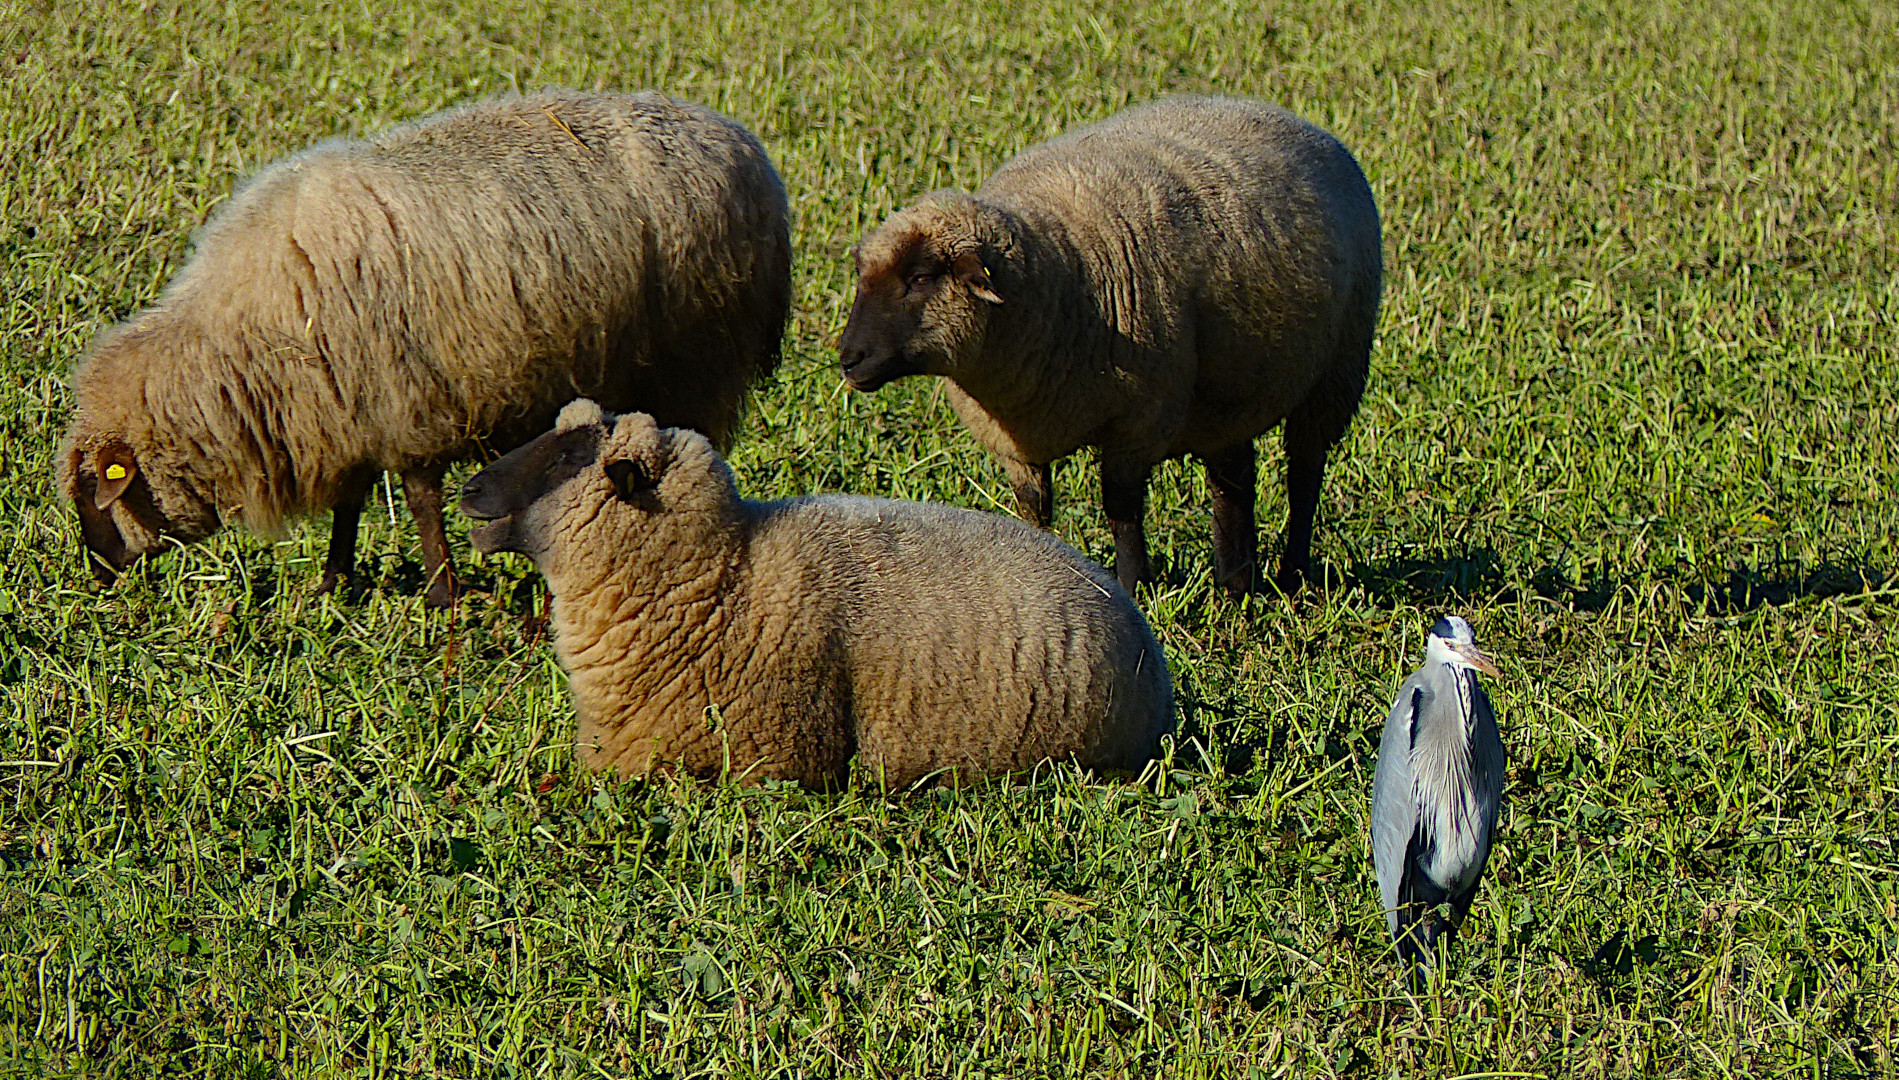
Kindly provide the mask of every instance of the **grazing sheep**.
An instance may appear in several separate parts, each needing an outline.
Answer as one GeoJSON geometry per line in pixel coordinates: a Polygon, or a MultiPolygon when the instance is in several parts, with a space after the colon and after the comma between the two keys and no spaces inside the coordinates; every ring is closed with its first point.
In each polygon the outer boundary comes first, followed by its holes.
{"type": "Polygon", "coordinates": [[[633,776],[675,764],[693,774],[790,778],[818,788],[840,784],[854,753],[896,787],[946,769],[962,780],[1069,758],[1090,769],[1133,770],[1149,759],[1172,722],[1171,685],[1161,649],[1135,605],[1112,577],[1051,536],[1009,519],[951,507],[844,496],[821,496],[758,504],[739,497],[731,471],[704,437],[636,413],[616,417],[581,399],[563,409],[555,429],[486,467],[462,488],[462,512],[488,522],[470,531],[478,551],[518,551],[533,557],[553,593],[555,643],[577,705],[581,758],[593,766],[633,776]]]}
{"type": "Polygon", "coordinates": [[[1372,194],[1353,157],[1330,135],[1283,110],[1244,100],[1179,96],[1140,107],[1028,150],[1006,163],[974,195],[937,191],[891,217],[857,245],[858,292],[839,347],[845,378],[865,392],[908,374],[946,375],[954,408],[979,441],[1003,459],[1022,516],[1046,528],[1053,514],[1050,463],[1084,446],[1098,447],[1104,509],[1114,535],[1118,576],[1127,588],[1149,576],[1142,517],[1149,472],[1161,461],[1190,453],[1205,461],[1212,495],[1216,578],[1235,593],[1251,589],[1256,575],[1254,438],[1283,421],[1290,509],[1280,584],[1292,588],[1308,567],[1312,524],[1329,448],[1343,436],[1362,396],[1381,289],[1380,229],[1372,194]]]}
{"type": "Polygon", "coordinates": [[[76,506],[101,581],[170,541],[199,541],[232,516],[268,532],[290,516],[335,509],[323,589],[352,574],[359,511],[382,470],[399,472],[421,536],[431,604],[447,604],[456,588],[441,517],[441,477],[450,462],[522,443],[546,429],[562,403],[582,392],[729,440],[748,384],[775,368],[790,296],[788,210],[783,186],[757,138],[718,113],[651,92],[626,95],[551,91],[486,99],[362,141],[330,141],[264,169],[198,234],[195,253],[156,304],[100,338],[73,376],[77,403],[59,460],[60,482],[76,506]]]}

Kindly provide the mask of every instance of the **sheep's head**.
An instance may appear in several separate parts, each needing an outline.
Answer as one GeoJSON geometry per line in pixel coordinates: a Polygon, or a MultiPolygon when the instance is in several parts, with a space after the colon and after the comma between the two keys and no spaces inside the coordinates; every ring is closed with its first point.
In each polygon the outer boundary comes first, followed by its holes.
{"type": "Polygon", "coordinates": [[[1000,226],[995,211],[966,195],[938,193],[894,215],[852,249],[859,281],[856,297],[838,348],[844,377],[856,389],[870,392],[897,378],[917,374],[957,375],[958,369],[980,355],[990,308],[1005,302],[990,274],[998,261],[994,243],[1000,226]]]}
{"type": "Polygon", "coordinates": [[[108,585],[139,558],[166,547],[168,541],[193,542],[207,537],[222,525],[217,505],[200,490],[200,480],[178,462],[141,407],[143,395],[126,393],[110,379],[115,366],[98,364],[95,358],[78,386],[80,399],[58,459],[58,484],[77,509],[91,568],[100,581],[108,585]]]}
{"type": "Polygon", "coordinates": [[[730,472],[704,435],[684,429],[662,429],[645,413],[610,414],[588,399],[577,399],[562,409],[555,428],[493,462],[470,479],[461,490],[462,514],[484,522],[470,531],[471,544],[484,553],[511,551],[529,555],[551,580],[565,571],[572,559],[608,564],[631,558],[663,516],[675,533],[674,542],[724,528],[739,500],[730,472]]]}

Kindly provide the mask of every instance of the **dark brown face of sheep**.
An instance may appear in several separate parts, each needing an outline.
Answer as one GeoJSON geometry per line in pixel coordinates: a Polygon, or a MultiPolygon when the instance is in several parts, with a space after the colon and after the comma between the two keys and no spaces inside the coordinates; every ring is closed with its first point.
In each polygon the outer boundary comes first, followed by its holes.
{"type": "Polygon", "coordinates": [[[88,454],[78,449],[72,451],[73,500],[80,519],[83,540],[90,556],[88,561],[96,578],[103,584],[113,584],[120,573],[139,559],[144,553],[131,547],[112,514],[115,504],[132,515],[153,534],[163,533],[164,518],[155,505],[148,482],[140,472],[135,454],[127,444],[114,440],[88,454]]]}
{"type": "Polygon", "coordinates": [[[479,551],[489,554],[505,551],[534,555],[533,544],[518,519],[537,502],[594,463],[601,431],[597,425],[586,425],[548,432],[508,453],[474,475],[462,486],[460,508],[464,515],[486,523],[470,530],[470,542],[479,551]]]}
{"type": "Polygon", "coordinates": [[[970,250],[954,254],[940,250],[923,234],[912,234],[904,243],[876,246],[868,256],[862,244],[852,251],[858,274],[858,289],[846,327],[839,341],[840,363],[845,380],[858,391],[873,391],[900,377],[921,374],[950,374],[952,339],[972,321],[972,301],[1002,304],[979,253],[970,250]]]}
{"type": "MultiPolygon", "coordinates": [[[[598,463],[600,439],[606,430],[599,424],[585,424],[570,429],[550,431],[496,460],[471,478],[461,489],[461,513],[486,523],[470,530],[471,544],[485,555],[508,550],[537,558],[541,529],[524,526],[524,519],[535,504],[598,463]]],[[[649,474],[639,461],[609,461],[603,468],[619,495],[626,499],[657,484],[658,478],[649,474]]]]}

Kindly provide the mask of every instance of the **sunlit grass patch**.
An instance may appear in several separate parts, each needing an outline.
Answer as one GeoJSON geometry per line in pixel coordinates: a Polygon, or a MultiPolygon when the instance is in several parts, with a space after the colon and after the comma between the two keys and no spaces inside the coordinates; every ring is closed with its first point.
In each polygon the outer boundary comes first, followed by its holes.
{"type": "MultiPolygon", "coordinates": [[[[1887,1075],[1899,1037],[1899,642],[1894,639],[1899,423],[1894,315],[1899,309],[1899,22],[1884,4],[1294,4],[792,5],[64,4],[0,4],[0,681],[0,1065],[22,1073],[302,1075],[1040,1076],[1887,1075]],[[502,89],[550,84],[662,89],[718,107],[759,132],[784,173],[796,213],[797,299],[783,372],[759,394],[733,460],[748,495],[850,490],[1006,509],[1007,486],[926,381],[848,393],[830,351],[851,291],[845,247],[890,210],[934,186],[972,186],[1021,147],[1161,92],[1209,90],[1275,99],[1335,131],[1360,158],[1381,200],[1389,274],[1371,385],[1352,434],[1332,461],[1316,545],[1328,585],[1296,602],[1216,596],[1199,469],[1164,466],[1149,500],[1160,583],[1141,594],[1190,707],[1172,756],[1137,783],[1060,770],[955,791],[812,793],[678,781],[620,785],[577,771],[561,672],[529,623],[539,586],[523,562],[459,553],[480,589],[453,615],[422,610],[414,533],[394,494],[372,501],[359,550],[374,572],[354,603],[313,595],[326,523],[271,541],[234,532],[148,562],[111,591],[92,584],[50,478],[70,366],[95,331],[150,301],[187,254],[190,233],[249,171],[321,137],[369,130],[502,89]],[[1506,671],[1491,687],[1513,762],[1499,852],[1446,981],[1408,994],[1384,941],[1363,833],[1379,725],[1433,613],[1464,612],[1506,671]]],[[[1110,554],[1088,461],[1058,466],[1056,531],[1099,560],[1110,554]]],[[[1275,545],[1284,511],[1277,440],[1262,440],[1262,534],[1275,545]]]]}

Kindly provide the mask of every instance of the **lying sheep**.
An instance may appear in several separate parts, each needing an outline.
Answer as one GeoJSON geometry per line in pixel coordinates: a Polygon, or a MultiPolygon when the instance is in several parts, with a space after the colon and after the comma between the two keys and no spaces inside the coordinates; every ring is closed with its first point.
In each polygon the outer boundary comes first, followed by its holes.
{"type": "Polygon", "coordinates": [[[1243,100],[1181,96],[1140,107],[1024,152],[1003,166],[975,195],[937,191],[891,217],[857,246],[858,292],[839,347],[845,378],[866,392],[908,374],[944,375],[955,410],[980,441],[1004,460],[1022,516],[1046,528],[1053,514],[1050,463],[1084,446],[1098,447],[1105,512],[1114,535],[1118,576],[1127,588],[1149,576],[1143,518],[1147,479],[1157,462],[1191,453],[1205,461],[1212,495],[1216,578],[1231,591],[1247,591],[1255,583],[1255,437],[1283,421],[1290,509],[1280,584],[1292,588],[1308,566],[1312,524],[1329,448],[1343,436],[1362,396],[1381,289],[1380,227],[1372,194],[1354,159],[1334,138],[1283,110],[1243,100]]]}
{"type": "Polygon", "coordinates": [[[730,437],[748,384],[775,368],[790,297],[787,196],[757,138],[716,112],[650,92],[628,95],[552,91],[490,98],[363,141],[331,141],[262,170],[199,234],[195,253],[157,303],[100,339],[73,376],[77,402],[58,465],[102,581],[166,543],[203,539],[231,516],[269,532],[287,517],[334,508],[324,590],[353,572],[358,515],[380,472],[398,471],[419,529],[433,605],[448,603],[455,586],[441,515],[441,479],[448,463],[532,439],[577,392],[701,430],[722,444],[730,437]]]}
{"type": "Polygon", "coordinates": [[[1028,768],[1051,758],[1103,770],[1134,770],[1151,757],[1172,721],[1171,686],[1161,650],[1137,608],[1112,577],[1051,536],[1006,518],[942,506],[837,495],[758,504],[740,498],[730,470],[704,437],[636,413],[616,417],[581,399],[563,409],[555,429],[492,464],[463,487],[462,511],[487,523],[470,531],[477,550],[531,555],[553,592],[555,643],[577,706],[581,758],[593,766],[633,776],[675,764],[693,774],[790,778],[818,788],[840,784],[853,753],[895,787],[947,769],[960,779],[1028,768]]]}

